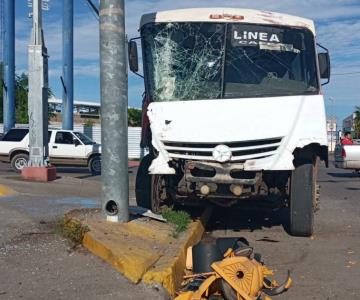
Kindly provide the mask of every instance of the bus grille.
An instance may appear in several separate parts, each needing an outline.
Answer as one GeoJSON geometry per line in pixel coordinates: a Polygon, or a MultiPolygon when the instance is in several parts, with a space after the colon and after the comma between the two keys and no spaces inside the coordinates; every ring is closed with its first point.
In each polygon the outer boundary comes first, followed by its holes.
{"type": "Polygon", "coordinates": [[[246,160],[267,157],[275,154],[282,141],[282,137],[277,137],[275,138],[248,141],[234,142],[212,143],[187,143],[168,141],[162,141],[166,150],[171,158],[175,158],[196,160],[215,161],[212,155],[215,147],[219,145],[226,145],[231,149],[232,153],[231,161],[241,162],[246,160]]]}

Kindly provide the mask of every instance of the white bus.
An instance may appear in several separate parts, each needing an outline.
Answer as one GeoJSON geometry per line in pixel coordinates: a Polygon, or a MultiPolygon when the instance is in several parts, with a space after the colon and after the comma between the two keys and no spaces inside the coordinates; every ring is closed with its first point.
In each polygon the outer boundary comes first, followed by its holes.
{"type": "MultiPolygon", "coordinates": [[[[316,173],[318,161],[328,162],[326,121],[323,95],[321,86],[329,81],[330,63],[327,49],[316,44],[314,22],[308,19],[272,12],[232,8],[197,8],[150,13],[142,16],[140,26],[145,93],[143,107],[142,146],[149,146],[150,153],[142,161],[137,174],[136,191],[138,204],[158,212],[162,203],[175,202],[192,204],[210,201],[219,205],[229,206],[242,199],[257,195],[277,195],[282,197],[289,208],[289,227],[291,234],[298,236],[308,236],[313,233],[314,213],[317,197],[316,173]]],[[[133,72],[138,73],[137,43],[135,38],[129,41],[129,65],[133,72]]]]}

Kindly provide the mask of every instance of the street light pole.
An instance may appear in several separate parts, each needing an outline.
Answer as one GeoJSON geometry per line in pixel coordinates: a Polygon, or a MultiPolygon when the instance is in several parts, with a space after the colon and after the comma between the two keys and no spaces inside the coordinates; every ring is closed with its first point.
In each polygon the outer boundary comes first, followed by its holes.
{"type": "Polygon", "coordinates": [[[4,79],[3,100],[3,113],[4,133],[6,133],[15,126],[15,5],[14,0],[5,0],[4,11],[4,43],[3,47],[4,53],[4,79]]]}
{"type": "Polygon", "coordinates": [[[63,24],[62,31],[63,63],[63,76],[62,80],[63,86],[63,94],[62,98],[63,103],[62,110],[62,128],[68,130],[73,130],[73,80],[74,82],[73,73],[73,10],[74,0],[63,0],[63,24]]]}
{"type": "Polygon", "coordinates": [[[334,100],[331,96],[329,99],[330,103],[330,134],[331,132],[330,152],[333,152],[333,129],[334,123],[333,108],[334,100]]]}
{"type": "Polygon", "coordinates": [[[32,21],[33,19],[33,25],[30,44],[28,49],[29,53],[29,81],[28,104],[29,126],[29,134],[30,154],[29,167],[45,167],[49,164],[47,163],[48,151],[48,122],[47,118],[48,114],[48,62],[47,50],[44,44],[44,40],[42,28],[42,0],[33,0],[32,9],[33,7],[32,21]]]}
{"type": "Polygon", "coordinates": [[[128,103],[127,94],[127,74],[125,24],[124,11],[124,0],[100,0],[100,74],[101,96],[101,112],[102,166],[102,208],[109,221],[127,222],[129,217],[128,210],[129,187],[128,168],[128,143],[127,110],[128,103]]]}

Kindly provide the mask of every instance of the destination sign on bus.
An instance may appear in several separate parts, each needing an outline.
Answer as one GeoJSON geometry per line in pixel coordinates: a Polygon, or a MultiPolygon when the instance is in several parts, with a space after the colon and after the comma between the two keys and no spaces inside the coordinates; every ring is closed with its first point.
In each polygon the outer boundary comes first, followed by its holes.
{"type": "Polygon", "coordinates": [[[283,35],[281,29],[271,27],[259,26],[248,25],[244,25],[238,24],[240,25],[232,25],[232,46],[236,47],[239,46],[257,46],[261,44],[273,44],[282,43],[283,35]]]}

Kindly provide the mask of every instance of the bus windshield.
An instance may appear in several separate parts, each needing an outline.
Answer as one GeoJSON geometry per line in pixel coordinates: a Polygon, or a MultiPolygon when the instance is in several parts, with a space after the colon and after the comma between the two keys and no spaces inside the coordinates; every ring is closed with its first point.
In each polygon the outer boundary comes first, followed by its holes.
{"type": "Polygon", "coordinates": [[[236,98],[316,94],[320,91],[317,73],[315,47],[313,34],[309,30],[289,27],[268,25],[199,22],[197,23],[150,23],[143,26],[141,30],[144,58],[144,68],[147,85],[147,92],[154,101],[198,100],[236,98]]]}

